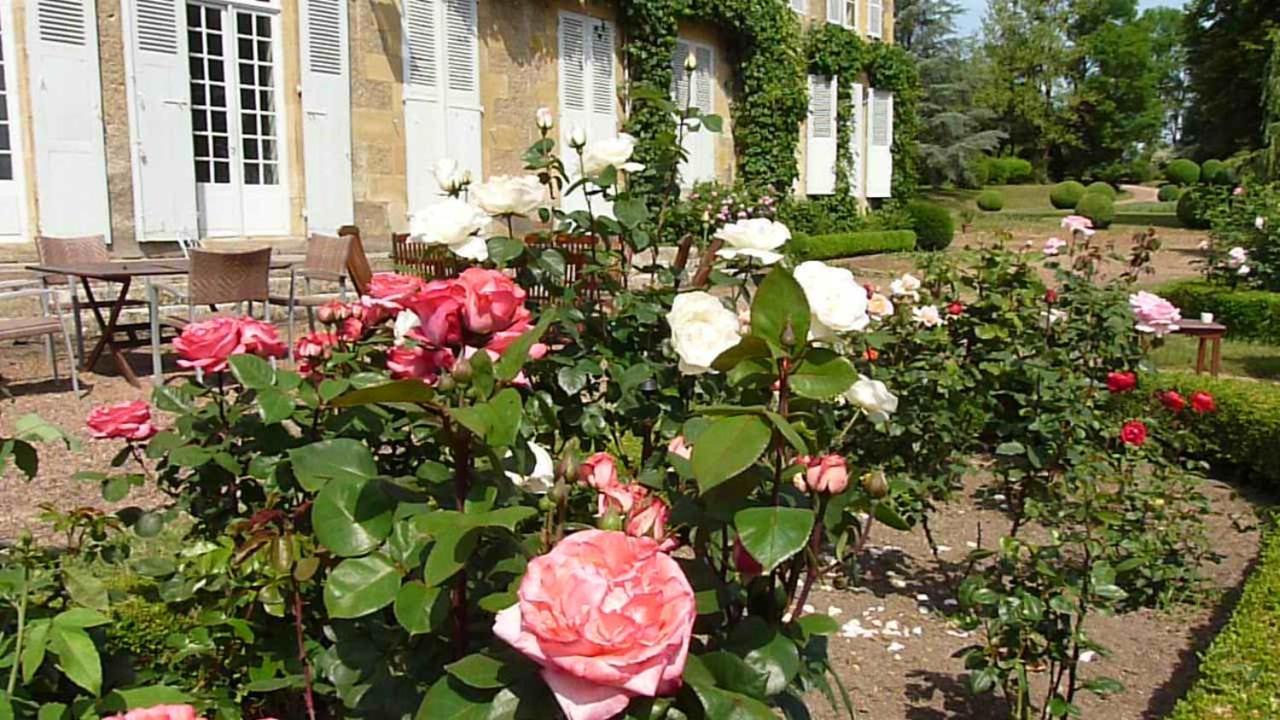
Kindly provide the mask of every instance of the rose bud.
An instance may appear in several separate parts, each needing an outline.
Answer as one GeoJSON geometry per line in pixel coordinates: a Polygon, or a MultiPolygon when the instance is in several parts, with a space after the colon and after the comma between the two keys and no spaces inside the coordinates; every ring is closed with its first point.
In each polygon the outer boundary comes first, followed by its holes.
{"type": "Polygon", "coordinates": [[[1044,298],[1046,303],[1051,305],[1057,303],[1059,296],[1057,290],[1051,288],[1046,291],[1044,298]]]}
{"type": "Polygon", "coordinates": [[[887,496],[890,489],[883,471],[867,472],[861,478],[861,485],[871,498],[881,499],[887,496]]]}
{"type": "Polygon", "coordinates": [[[623,515],[615,509],[610,509],[603,515],[598,518],[597,527],[602,530],[613,531],[620,531],[623,529],[624,521],[623,515]]]}
{"type": "Polygon", "coordinates": [[[875,348],[869,348],[864,351],[863,356],[867,361],[872,363],[876,362],[879,358],[880,354],[875,348]]]}
{"type": "Polygon", "coordinates": [[[1181,394],[1173,390],[1168,390],[1159,394],[1159,399],[1162,405],[1167,409],[1175,413],[1180,412],[1186,407],[1186,401],[1181,394]]]}
{"type": "Polygon", "coordinates": [[[1190,402],[1192,409],[1197,413],[1202,414],[1211,413],[1216,410],[1216,403],[1212,395],[1206,392],[1198,391],[1191,395],[1190,402]]]}
{"type": "Polygon", "coordinates": [[[351,317],[351,310],[349,306],[344,303],[335,300],[327,303],[318,308],[316,312],[317,319],[323,324],[332,325],[340,323],[351,317]]]}
{"type": "Polygon", "coordinates": [[[469,360],[464,358],[456,361],[450,373],[453,379],[460,385],[465,385],[473,377],[473,368],[469,360]]]}
{"type": "Polygon", "coordinates": [[[805,456],[798,458],[797,462],[806,466],[802,481],[800,474],[796,477],[795,482],[798,488],[805,487],[810,491],[820,493],[834,495],[839,494],[848,488],[848,472],[844,458],[838,455],[830,454],[818,457],[805,456]]]}
{"type": "Polygon", "coordinates": [[[739,538],[735,538],[735,543],[733,557],[734,567],[745,577],[749,579],[763,573],[763,566],[747,551],[739,538]]]}
{"type": "Polygon", "coordinates": [[[580,469],[580,466],[576,450],[576,443],[571,443],[563,451],[558,461],[556,469],[556,474],[558,479],[568,482],[572,482],[577,481],[580,469]]]}
{"type": "Polygon", "coordinates": [[[580,482],[598,490],[602,490],[618,485],[618,475],[616,461],[608,452],[598,452],[582,462],[578,470],[578,478],[580,482]]]}

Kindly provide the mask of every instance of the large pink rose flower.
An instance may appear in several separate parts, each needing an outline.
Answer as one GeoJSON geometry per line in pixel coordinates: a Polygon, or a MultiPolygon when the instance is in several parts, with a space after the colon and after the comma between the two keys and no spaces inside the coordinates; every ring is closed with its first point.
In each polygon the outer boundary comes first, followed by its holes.
{"type": "Polygon", "coordinates": [[[455,361],[453,353],[447,349],[434,349],[421,345],[393,347],[388,353],[387,367],[394,379],[418,379],[433,385],[437,381],[441,373],[452,368],[455,361]]]}
{"type": "Polygon", "coordinates": [[[597,452],[582,462],[579,468],[579,480],[590,487],[601,490],[618,484],[617,462],[613,456],[606,452],[597,452]]]}
{"type": "Polygon", "coordinates": [[[194,708],[189,705],[162,705],[148,708],[131,710],[124,714],[111,716],[102,720],[198,720],[194,708]]]}
{"type": "Polygon", "coordinates": [[[133,441],[147,440],[156,434],[157,430],[153,424],[150,406],[145,401],[129,401],[95,408],[87,416],[86,425],[92,437],[100,439],[123,439],[133,441]]]}
{"type": "Polygon", "coordinates": [[[1137,322],[1135,328],[1141,332],[1150,333],[1160,336],[1179,330],[1178,323],[1182,320],[1180,310],[1170,302],[1159,296],[1145,291],[1141,291],[1129,296],[1129,303],[1137,322]]]}
{"type": "Polygon", "coordinates": [[[479,268],[468,268],[456,280],[465,290],[465,302],[463,313],[466,329],[470,334],[483,336],[506,331],[522,326],[527,328],[532,314],[524,305],[526,298],[526,292],[506,275],[498,271],[479,268]]]}
{"type": "Polygon", "coordinates": [[[422,290],[427,285],[425,281],[417,277],[395,273],[384,272],[374,274],[370,280],[366,294],[371,298],[388,301],[398,304],[422,290]]]}
{"type": "Polygon", "coordinates": [[[675,561],[658,549],[657,543],[647,538],[633,538],[619,532],[588,530],[570,535],[547,554],[531,561],[519,588],[517,604],[496,615],[494,633],[543,667],[542,675],[569,720],[605,720],[623,712],[633,697],[673,694],[680,686],[696,614],[693,590],[675,561]]]}
{"type": "Polygon", "coordinates": [[[412,311],[419,319],[420,327],[415,330],[416,336],[437,347],[460,344],[462,337],[463,307],[466,300],[466,291],[462,286],[453,281],[436,280],[428,284],[413,296],[405,299],[402,303],[406,309],[412,311]]]}
{"type": "Polygon", "coordinates": [[[184,368],[199,369],[208,372],[218,372],[226,369],[228,359],[233,355],[246,353],[246,349],[242,341],[241,319],[230,317],[215,317],[208,320],[192,323],[186,326],[178,337],[174,339],[173,345],[180,357],[178,364],[184,368]]]}
{"type": "Polygon", "coordinates": [[[278,330],[274,325],[258,320],[246,317],[241,320],[241,340],[246,352],[265,358],[284,358],[287,354],[287,345],[280,339],[278,330]]]}

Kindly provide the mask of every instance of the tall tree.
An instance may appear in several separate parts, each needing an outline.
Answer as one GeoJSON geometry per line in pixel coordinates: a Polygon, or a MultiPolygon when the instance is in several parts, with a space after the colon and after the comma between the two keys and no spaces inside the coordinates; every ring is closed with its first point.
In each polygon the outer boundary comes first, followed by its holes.
{"type": "Polygon", "coordinates": [[[1161,7],[1144,10],[1141,20],[1149,26],[1152,60],[1156,75],[1157,89],[1163,113],[1163,135],[1169,144],[1176,146],[1181,144],[1183,128],[1189,95],[1186,54],[1183,38],[1184,14],[1176,8],[1161,7]]]}

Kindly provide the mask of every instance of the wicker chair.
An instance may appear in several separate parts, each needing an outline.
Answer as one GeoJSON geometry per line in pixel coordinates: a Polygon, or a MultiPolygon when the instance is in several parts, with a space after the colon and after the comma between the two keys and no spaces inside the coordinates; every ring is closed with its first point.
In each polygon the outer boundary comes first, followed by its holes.
{"type": "Polygon", "coordinates": [[[287,307],[289,330],[292,337],[297,307],[306,309],[309,328],[315,332],[315,320],[314,309],[336,299],[345,300],[347,291],[346,275],[352,240],[350,236],[335,236],[312,234],[308,241],[306,257],[303,266],[291,268],[290,285],[290,294],[286,296],[271,295],[268,300],[269,304],[287,307]],[[335,283],[339,286],[336,293],[313,293],[312,280],[335,283]],[[299,277],[303,282],[303,294],[294,293],[299,277]]]}
{"type": "Polygon", "coordinates": [[[24,339],[44,336],[46,351],[51,365],[54,381],[59,379],[54,336],[61,334],[65,343],[71,372],[73,390],[79,398],[80,389],[76,359],[72,346],[71,336],[66,327],[66,320],[54,289],[37,285],[41,281],[29,280],[0,282],[0,300],[7,300],[30,297],[39,297],[41,305],[41,316],[32,318],[0,319],[0,340],[24,339]],[[50,315],[51,308],[54,314],[50,315]]]}
{"type": "Polygon", "coordinates": [[[392,237],[392,257],[394,268],[398,272],[419,277],[426,280],[454,278],[468,265],[444,247],[410,242],[408,233],[394,233],[392,237]]]}
{"type": "Polygon", "coordinates": [[[342,226],[338,231],[340,237],[346,237],[350,239],[350,244],[346,270],[358,295],[367,294],[373,274],[372,268],[365,252],[358,226],[352,225],[342,226]]]}
{"type": "MultiPolygon", "coordinates": [[[[103,235],[75,237],[59,237],[37,236],[35,240],[40,263],[47,266],[60,266],[110,262],[111,258],[103,235]]],[[[73,276],[63,276],[69,294],[77,354],[81,361],[84,357],[84,336],[81,310],[106,309],[112,306],[111,301],[101,300],[94,303],[82,303],[79,297],[79,289],[73,276]]],[[[136,341],[136,332],[140,326],[123,325],[119,328],[128,333],[131,339],[136,341]]],[[[45,288],[53,288],[53,276],[44,276],[41,280],[45,288]]],[[[141,301],[128,301],[126,305],[140,308],[147,303],[141,301]]]]}
{"type": "MultiPolygon", "coordinates": [[[[247,252],[226,253],[192,250],[186,291],[159,283],[152,283],[148,288],[151,316],[153,373],[157,386],[162,380],[162,366],[160,348],[162,327],[170,327],[180,330],[196,320],[196,306],[207,306],[216,312],[219,304],[248,304],[248,314],[253,315],[253,302],[262,302],[264,320],[269,318],[269,280],[271,247],[247,252]],[[187,307],[186,317],[162,316],[160,309],[160,298],[162,294],[171,296],[187,307]]],[[[292,346],[291,334],[288,345],[292,346]]]]}

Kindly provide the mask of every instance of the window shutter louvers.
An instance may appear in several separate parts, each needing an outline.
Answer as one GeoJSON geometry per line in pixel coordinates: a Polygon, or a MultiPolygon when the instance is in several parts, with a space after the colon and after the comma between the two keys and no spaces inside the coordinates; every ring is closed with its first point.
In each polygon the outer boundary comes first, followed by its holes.
{"type": "MultiPolygon", "coordinates": [[[[614,27],[610,22],[566,12],[560,14],[560,52],[561,150],[570,179],[580,178],[580,166],[576,151],[569,147],[570,135],[575,127],[583,129],[589,142],[615,137],[617,133],[614,27]]],[[[584,192],[576,192],[562,199],[562,208],[567,211],[586,209],[586,201],[584,192]]],[[[594,199],[591,208],[599,215],[608,215],[612,211],[602,200],[594,199]]]]}
{"type": "Polygon", "coordinates": [[[837,146],[837,82],[835,77],[810,75],[809,80],[810,101],[808,118],[806,190],[808,195],[829,195],[835,190],[837,146]]]}
{"type": "Polygon", "coordinates": [[[893,165],[892,152],[893,128],[893,93],[886,91],[872,89],[869,94],[869,113],[867,173],[867,197],[878,198],[889,197],[891,193],[893,165]]]}
{"type": "Polygon", "coordinates": [[[340,227],[354,222],[351,146],[351,106],[348,43],[349,32],[346,0],[302,0],[302,13],[305,66],[302,79],[303,143],[305,167],[307,222],[310,231],[333,235],[340,227]]]}
{"type": "Polygon", "coordinates": [[[438,25],[436,15],[436,0],[405,0],[405,28],[407,59],[407,84],[421,88],[435,89],[439,83],[438,50],[437,44],[438,34],[438,25]]]}

